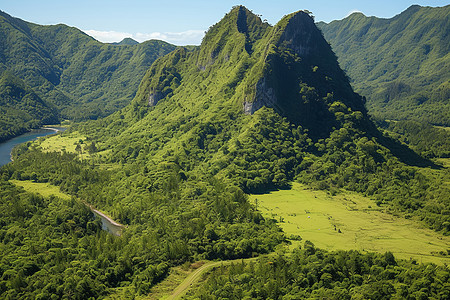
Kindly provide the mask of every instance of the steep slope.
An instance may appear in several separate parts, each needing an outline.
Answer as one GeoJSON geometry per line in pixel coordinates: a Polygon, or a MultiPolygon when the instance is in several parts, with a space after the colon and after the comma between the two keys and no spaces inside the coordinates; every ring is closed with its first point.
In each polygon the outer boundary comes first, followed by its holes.
{"type": "Polygon", "coordinates": [[[114,45],[100,43],[77,29],[62,25],[43,26],[29,23],[0,12],[0,70],[8,70],[21,79],[34,90],[45,101],[55,106],[60,112],[62,117],[76,120],[89,119],[105,116],[123,107],[130,102],[145,71],[157,57],[161,56],[175,49],[173,45],[160,41],[149,41],[134,45],[122,45],[118,47],[114,45]]]}
{"type": "Polygon", "coordinates": [[[0,142],[17,135],[23,133],[32,128],[36,128],[45,124],[57,122],[58,115],[55,109],[46,103],[29,87],[22,81],[8,72],[3,72],[0,77],[0,142]]]}
{"type": "Polygon", "coordinates": [[[334,21],[328,24],[322,23],[317,24],[331,44],[339,59],[340,63],[352,80],[356,91],[367,97],[367,105],[371,114],[380,119],[407,119],[449,126],[450,122],[450,35],[450,6],[432,8],[415,5],[398,15],[390,19],[382,19],[374,17],[367,17],[360,13],[356,13],[340,21],[334,21]]]}
{"type": "MultiPolygon", "coordinates": [[[[388,203],[396,210],[404,210],[411,207],[411,202],[420,203],[420,209],[410,209],[419,214],[427,212],[436,204],[424,205],[432,195],[418,197],[427,180],[417,183],[417,195],[411,196],[412,189],[406,189],[404,182],[415,183],[417,170],[409,168],[400,161],[410,164],[430,165],[409,149],[382,135],[368,119],[362,97],[353,92],[348,79],[340,68],[333,53],[309,15],[301,11],[287,16],[272,28],[243,7],[236,7],[223,19],[209,30],[200,47],[191,52],[181,48],[157,60],[147,72],[131,105],[110,117],[80,129],[109,150],[108,162],[143,165],[149,170],[168,161],[173,162],[183,174],[191,172],[219,178],[248,192],[260,192],[288,186],[289,182],[296,179],[316,187],[332,189],[342,187],[359,191],[378,198],[381,203],[388,203]],[[395,180],[402,184],[391,186],[395,180]]],[[[431,213],[428,222],[440,230],[445,228],[440,213],[431,213]]],[[[152,174],[155,186],[162,186],[165,176],[152,174]]],[[[446,201],[445,190],[436,202],[446,201]]]]}
{"type": "MultiPolygon", "coordinates": [[[[65,283],[81,282],[77,271],[83,268],[83,294],[99,295],[119,286],[123,295],[148,294],[152,286],[166,276],[170,266],[206,259],[231,259],[249,257],[273,251],[285,239],[273,220],[264,219],[249,201],[245,192],[265,192],[272,189],[286,188],[293,179],[335,193],[341,188],[351,189],[373,197],[377,204],[394,213],[420,219],[430,227],[443,233],[450,232],[447,174],[437,172],[429,176],[421,169],[403,164],[395,153],[407,150],[381,134],[369,120],[361,97],[354,93],[347,78],[339,66],[333,53],[307,12],[300,11],[285,17],[273,28],[242,6],[236,6],[221,21],[209,29],[200,47],[193,49],[180,48],[155,61],[144,76],[134,100],[128,106],[105,118],[77,125],[59,136],[55,148],[44,147],[45,140],[23,145],[14,152],[15,161],[1,168],[1,178],[48,182],[106,212],[121,223],[127,225],[121,237],[83,239],[84,256],[62,274],[49,267],[49,276],[60,280],[50,288],[38,287],[32,291],[11,284],[7,286],[7,294],[17,290],[31,296],[36,292],[71,293],[74,287],[65,283]],[[70,149],[75,139],[79,150],[70,149]],[[99,266],[105,269],[104,275],[98,275],[99,266]]],[[[72,264],[73,253],[64,250],[56,258],[72,264]]],[[[29,285],[34,287],[35,277],[24,275],[29,285]]],[[[67,221],[68,230],[75,223],[67,221]]],[[[22,212],[18,203],[14,211],[22,212]]],[[[66,247],[61,243],[51,247],[66,247]]],[[[311,244],[306,249],[315,251],[311,244]]]]}
{"type": "MultiPolygon", "coordinates": [[[[328,134],[337,121],[329,109],[330,104],[341,105],[351,110],[360,111],[365,117],[365,110],[362,98],[353,92],[347,78],[340,68],[333,53],[307,13],[301,12],[287,16],[273,28],[260,21],[253,20],[254,16],[241,7],[208,31],[199,50],[191,53],[181,49],[167,57],[157,61],[147,73],[139,89],[135,102],[142,106],[153,106],[163,99],[169,99],[167,105],[179,99],[178,95],[191,94],[199,95],[194,97],[197,108],[201,101],[205,101],[204,105],[215,104],[211,99],[218,97],[224,97],[220,104],[225,105],[224,101],[231,101],[227,108],[251,115],[264,106],[272,108],[290,121],[313,132],[312,138],[317,139],[328,134]],[[183,82],[191,83],[196,80],[201,85],[185,86],[183,82]]],[[[181,105],[190,105],[191,99],[180,99],[181,105]]]]}

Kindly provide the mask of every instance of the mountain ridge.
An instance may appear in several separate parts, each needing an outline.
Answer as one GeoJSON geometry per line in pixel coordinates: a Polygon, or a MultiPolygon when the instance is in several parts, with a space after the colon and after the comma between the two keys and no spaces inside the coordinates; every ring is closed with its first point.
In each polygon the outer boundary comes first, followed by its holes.
{"type": "Polygon", "coordinates": [[[1,12],[0,17],[0,37],[3,42],[0,48],[0,69],[9,71],[29,85],[43,100],[58,108],[62,117],[74,120],[85,120],[104,116],[119,109],[129,103],[133,97],[141,78],[145,71],[157,57],[168,53],[177,47],[165,42],[153,40],[136,45],[123,45],[117,47],[99,42],[78,29],[63,24],[53,25],[41,25],[30,23],[1,12]]]}
{"type": "Polygon", "coordinates": [[[442,7],[422,7],[415,4],[403,12],[389,19],[383,19],[375,17],[367,17],[362,14],[354,14],[341,20],[331,22],[327,24],[322,22],[318,24],[339,58],[340,63],[352,79],[352,83],[356,90],[363,95],[367,96],[369,112],[378,119],[404,119],[429,122],[435,124],[448,126],[450,122],[448,113],[450,109],[448,101],[450,94],[450,73],[446,70],[450,69],[449,24],[450,5],[442,7]]]}

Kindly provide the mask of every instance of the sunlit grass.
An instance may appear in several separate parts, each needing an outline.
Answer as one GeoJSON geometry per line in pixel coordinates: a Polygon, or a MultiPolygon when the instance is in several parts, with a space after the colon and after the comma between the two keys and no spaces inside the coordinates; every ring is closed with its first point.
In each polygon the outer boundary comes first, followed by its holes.
{"type": "Polygon", "coordinates": [[[82,135],[78,132],[72,132],[68,134],[56,135],[47,138],[40,142],[41,149],[45,152],[62,152],[64,151],[70,153],[77,153],[81,159],[86,159],[90,157],[89,153],[85,150],[86,144],[86,137],[82,135]],[[77,144],[81,144],[81,152],[78,152],[76,149],[77,144]]]}
{"type": "Polygon", "coordinates": [[[294,183],[292,189],[278,191],[262,195],[251,195],[250,199],[254,204],[257,198],[258,207],[265,216],[276,219],[287,235],[300,235],[303,240],[310,240],[318,247],[329,250],[354,250],[380,252],[391,251],[396,257],[406,259],[412,258],[420,262],[449,263],[450,258],[440,255],[439,252],[447,253],[447,249],[450,249],[450,238],[423,227],[420,223],[392,215],[385,212],[369,199],[358,194],[348,192],[332,196],[322,191],[313,191],[300,184],[294,183]]]}
{"type": "Polygon", "coordinates": [[[51,195],[67,200],[71,199],[71,196],[60,191],[59,187],[52,185],[48,183],[39,183],[27,180],[26,181],[14,180],[10,180],[10,182],[17,186],[21,186],[22,187],[28,192],[39,194],[45,197],[51,196],[51,195]]]}

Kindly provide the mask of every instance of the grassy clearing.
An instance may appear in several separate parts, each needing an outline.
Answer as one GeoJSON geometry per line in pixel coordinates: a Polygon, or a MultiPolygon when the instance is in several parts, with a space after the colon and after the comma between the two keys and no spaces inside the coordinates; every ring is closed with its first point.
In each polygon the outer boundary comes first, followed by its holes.
{"type": "Polygon", "coordinates": [[[152,287],[150,294],[142,299],[154,300],[165,299],[169,299],[173,292],[191,273],[195,271],[195,268],[189,267],[188,268],[184,267],[177,267],[171,268],[169,275],[166,279],[156,285],[156,286],[152,287]]]}
{"type": "Polygon", "coordinates": [[[77,153],[76,148],[77,143],[81,143],[83,151],[79,155],[81,159],[88,159],[90,156],[86,150],[84,150],[86,143],[86,137],[77,132],[70,132],[72,133],[55,135],[44,139],[40,142],[41,149],[45,152],[62,152],[64,151],[70,153],[77,153]]]}
{"type": "Polygon", "coordinates": [[[71,198],[71,196],[60,191],[59,187],[52,185],[48,183],[37,183],[32,181],[28,181],[10,180],[10,182],[17,186],[21,186],[22,187],[28,192],[39,194],[45,197],[47,197],[53,195],[60,198],[68,200],[72,199],[71,198]]]}
{"type": "Polygon", "coordinates": [[[303,240],[310,240],[318,247],[329,250],[355,250],[380,252],[391,251],[397,257],[405,259],[413,258],[419,262],[450,263],[450,258],[439,254],[442,250],[445,254],[450,247],[450,237],[446,237],[424,227],[417,222],[394,216],[383,211],[383,209],[376,206],[372,200],[355,193],[348,192],[333,196],[321,191],[313,191],[298,183],[294,183],[292,189],[278,191],[262,195],[251,195],[250,200],[254,203],[258,202],[258,207],[265,216],[277,219],[283,230],[289,235],[300,235],[303,240]]]}

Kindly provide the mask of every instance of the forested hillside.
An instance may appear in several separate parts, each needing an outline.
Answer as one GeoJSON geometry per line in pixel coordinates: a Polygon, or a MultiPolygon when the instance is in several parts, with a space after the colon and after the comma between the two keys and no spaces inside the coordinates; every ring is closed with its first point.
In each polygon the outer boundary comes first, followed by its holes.
{"type": "Polygon", "coordinates": [[[0,142],[25,132],[32,128],[36,128],[46,124],[58,122],[58,114],[56,109],[44,101],[28,86],[24,82],[7,71],[0,74],[0,142]]]}
{"type": "Polygon", "coordinates": [[[450,126],[450,22],[450,6],[430,8],[414,5],[395,17],[388,19],[383,19],[375,17],[367,17],[360,13],[355,13],[344,19],[327,24],[322,22],[318,24],[325,37],[331,44],[339,59],[340,64],[349,76],[356,91],[367,98],[367,106],[370,113],[378,119],[383,120],[387,119],[398,120],[404,119],[430,123],[440,125],[450,126]]]}
{"type": "Polygon", "coordinates": [[[306,241],[303,249],[296,249],[290,253],[262,259],[255,263],[246,264],[242,263],[237,263],[230,267],[219,268],[213,271],[204,284],[183,299],[317,299],[446,299],[450,296],[448,268],[444,266],[428,265],[417,265],[416,263],[403,261],[397,262],[391,253],[378,254],[374,253],[363,255],[355,251],[340,251],[331,253],[318,249],[310,242],[306,241]]]}
{"type": "MultiPolygon", "coordinates": [[[[388,212],[417,220],[442,234],[450,233],[448,173],[379,131],[369,118],[364,105],[364,98],[354,92],[346,75],[339,67],[336,57],[308,12],[300,11],[286,16],[273,27],[242,6],[236,6],[218,23],[210,27],[199,48],[192,49],[180,48],[156,60],[147,71],[132,102],[124,108],[104,118],[77,125],[60,135],[21,145],[14,152],[14,161],[0,169],[2,180],[16,179],[50,183],[60,187],[62,191],[101,209],[126,226],[122,237],[112,237],[103,250],[104,238],[94,225],[85,225],[83,220],[66,223],[81,227],[71,240],[72,248],[63,242],[52,245],[57,258],[73,267],[62,275],[79,280],[77,269],[85,277],[82,285],[86,295],[97,297],[110,293],[122,295],[147,295],[154,285],[165,277],[170,267],[204,259],[230,259],[251,257],[274,251],[286,238],[273,219],[264,219],[245,194],[287,188],[294,179],[312,187],[336,193],[342,188],[360,192],[371,197],[388,212]],[[93,271],[91,265],[107,268],[106,274],[93,271]],[[99,249],[106,251],[104,255],[95,256],[99,249]],[[80,244],[89,250],[83,256],[80,244]]],[[[437,282],[425,296],[448,295],[448,268],[419,267],[415,273],[411,263],[394,270],[396,259],[389,254],[384,256],[353,253],[327,254],[310,247],[309,259],[301,253],[285,263],[261,261],[261,267],[238,270],[244,279],[256,274],[255,280],[247,281],[262,298],[272,297],[263,290],[275,292],[273,299],[282,299],[276,285],[261,288],[262,274],[279,279],[280,285],[309,288],[304,295],[322,287],[332,289],[342,285],[343,293],[356,296],[366,287],[386,289],[386,294],[403,294],[407,289],[391,278],[399,272],[409,272],[407,284],[414,282],[422,286],[423,269],[437,282]],[[283,276],[291,266],[310,268],[310,258],[315,267],[306,281],[294,282],[283,276]],[[355,264],[346,266],[339,257],[350,257],[355,264]],[[274,267],[270,272],[262,266],[274,267]]],[[[1,291],[1,296],[35,297],[39,293],[63,298],[74,294],[74,287],[56,279],[55,272],[46,272],[54,279],[48,289],[38,284],[37,275],[16,265],[5,265],[1,272],[11,275],[1,291]],[[26,288],[33,283],[37,289],[26,288]]],[[[22,249],[42,270],[49,270],[38,258],[42,251],[51,251],[45,247],[22,249]]],[[[219,273],[216,279],[225,285],[232,277],[219,273]]],[[[5,250],[13,252],[16,245],[4,238],[5,250]]],[[[204,297],[215,283],[208,282],[200,297],[204,297]]],[[[15,228],[12,218],[3,223],[15,228]]],[[[24,215],[33,219],[33,212],[24,215]]]]}
{"type": "Polygon", "coordinates": [[[177,47],[161,41],[152,40],[139,44],[131,44],[127,43],[119,45],[103,44],[75,28],[60,24],[48,26],[34,24],[12,17],[5,13],[0,11],[0,71],[9,70],[12,74],[25,82],[42,100],[58,109],[62,118],[67,118],[73,120],[83,120],[103,117],[127,105],[134,96],[141,79],[147,69],[155,59],[170,52],[177,47]]]}

